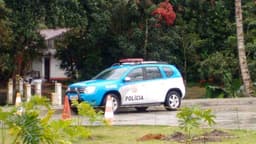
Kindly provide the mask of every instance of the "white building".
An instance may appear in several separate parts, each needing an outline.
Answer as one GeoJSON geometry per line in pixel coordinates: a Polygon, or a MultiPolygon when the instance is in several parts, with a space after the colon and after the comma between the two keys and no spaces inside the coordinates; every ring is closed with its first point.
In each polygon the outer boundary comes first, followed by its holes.
{"type": "Polygon", "coordinates": [[[39,76],[40,78],[48,81],[63,80],[67,79],[68,78],[65,74],[65,70],[61,69],[60,66],[60,60],[56,59],[54,56],[56,52],[56,50],[54,46],[54,43],[55,39],[59,38],[62,34],[68,31],[68,29],[64,28],[60,29],[48,29],[40,30],[41,37],[42,36],[43,36],[45,40],[47,48],[43,52],[43,56],[40,58],[32,62],[32,71],[36,72],[39,76]]]}

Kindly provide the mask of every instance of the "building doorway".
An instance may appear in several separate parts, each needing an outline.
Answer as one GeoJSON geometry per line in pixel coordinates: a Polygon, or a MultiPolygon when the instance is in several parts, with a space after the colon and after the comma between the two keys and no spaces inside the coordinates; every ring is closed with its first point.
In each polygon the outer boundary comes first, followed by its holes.
{"type": "Polygon", "coordinates": [[[45,57],[44,60],[44,69],[45,67],[44,73],[45,79],[48,81],[50,77],[50,57],[45,57]]]}

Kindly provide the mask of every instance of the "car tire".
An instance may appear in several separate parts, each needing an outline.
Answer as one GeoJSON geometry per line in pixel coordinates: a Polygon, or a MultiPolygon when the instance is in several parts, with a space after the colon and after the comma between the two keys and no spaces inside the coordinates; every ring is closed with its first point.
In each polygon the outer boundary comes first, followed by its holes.
{"type": "Polygon", "coordinates": [[[78,114],[78,108],[72,105],[72,103],[69,99],[69,104],[70,108],[73,113],[78,114]]]}
{"type": "Polygon", "coordinates": [[[70,109],[71,109],[73,113],[78,114],[78,108],[76,107],[70,107],[70,109]]]}
{"type": "Polygon", "coordinates": [[[119,109],[120,105],[120,101],[119,97],[115,94],[113,93],[111,93],[105,96],[104,104],[104,108],[105,107],[107,100],[108,95],[110,95],[112,99],[112,100],[113,108],[112,106],[113,113],[117,113],[119,109]]]}
{"type": "Polygon", "coordinates": [[[181,103],[181,96],[179,92],[175,91],[169,91],[166,97],[165,104],[166,111],[167,110],[176,110],[180,107],[181,103]]]}
{"type": "Polygon", "coordinates": [[[138,112],[145,112],[146,111],[148,107],[135,107],[138,112]]]}

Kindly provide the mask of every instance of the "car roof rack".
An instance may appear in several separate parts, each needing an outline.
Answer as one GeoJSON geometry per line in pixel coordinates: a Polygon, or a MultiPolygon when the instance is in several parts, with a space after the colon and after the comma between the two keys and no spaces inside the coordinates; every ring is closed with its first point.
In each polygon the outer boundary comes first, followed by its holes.
{"type": "Polygon", "coordinates": [[[144,59],[142,58],[128,58],[124,59],[120,59],[118,63],[115,63],[111,66],[121,65],[125,65],[125,64],[129,65],[142,64],[167,64],[167,62],[159,61],[144,61],[144,59]]]}

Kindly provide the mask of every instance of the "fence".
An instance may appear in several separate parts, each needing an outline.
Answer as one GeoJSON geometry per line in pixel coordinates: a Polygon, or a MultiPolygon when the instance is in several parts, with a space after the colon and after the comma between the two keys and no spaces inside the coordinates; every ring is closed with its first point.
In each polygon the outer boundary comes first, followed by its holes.
{"type": "Polygon", "coordinates": [[[9,80],[7,86],[7,90],[6,95],[7,93],[6,103],[9,104],[14,104],[15,102],[15,98],[17,93],[20,93],[23,101],[29,101],[33,95],[44,96],[50,99],[52,105],[62,105],[66,86],[61,84],[61,83],[56,82],[52,83],[47,83],[39,81],[36,82],[32,84],[25,82],[24,81],[21,77],[14,82],[14,80],[10,79],[9,80]]]}

